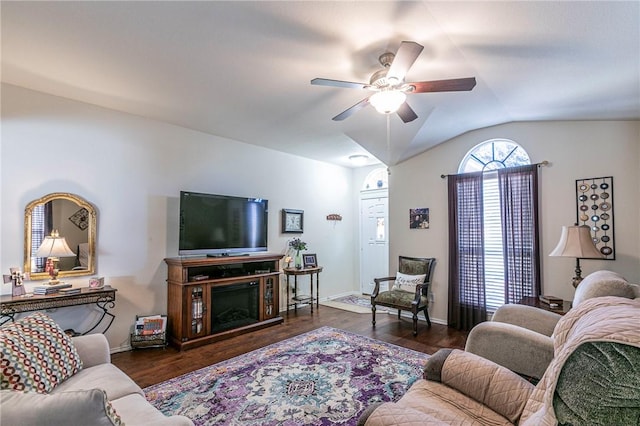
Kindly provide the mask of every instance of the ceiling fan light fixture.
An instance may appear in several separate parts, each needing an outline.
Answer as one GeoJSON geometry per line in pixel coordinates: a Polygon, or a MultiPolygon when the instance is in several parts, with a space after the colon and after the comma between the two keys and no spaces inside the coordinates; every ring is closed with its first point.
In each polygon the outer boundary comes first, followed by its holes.
{"type": "Polygon", "coordinates": [[[384,114],[388,114],[396,112],[406,100],[406,95],[404,92],[396,90],[383,90],[372,95],[369,100],[370,102],[379,113],[384,114]]]}
{"type": "Polygon", "coordinates": [[[367,155],[359,154],[355,154],[348,157],[348,158],[351,162],[353,164],[357,166],[360,166],[365,165],[369,157],[367,155]]]}
{"type": "Polygon", "coordinates": [[[314,78],[310,84],[317,85],[366,90],[376,92],[332,118],[333,121],[342,121],[371,104],[380,113],[388,115],[395,112],[405,124],[415,120],[419,117],[406,101],[407,94],[438,92],[452,92],[472,90],[476,83],[475,77],[428,81],[405,82],[406,75],[422,51],[424,46],[412,41],[402,41],[396,53],[386,52],[379,57],[379,61],[383,68],[376,71],[370,77],[369,84],[321,78],[314,78]]]}

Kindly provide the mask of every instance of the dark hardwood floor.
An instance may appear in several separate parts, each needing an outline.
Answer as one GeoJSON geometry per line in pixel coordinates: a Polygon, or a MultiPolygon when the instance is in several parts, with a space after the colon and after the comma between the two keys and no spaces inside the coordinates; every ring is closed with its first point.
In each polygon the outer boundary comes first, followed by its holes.
{"type": "Polygon", "coordinates": [[[112,362],[132,378],[137,384],[143,388],[195,370],[210,365],[323,326],[329,326],[433,355],[439,348],[464,348],[467,333],[454,330],[446,326],[433,323],[429,329],[424,321],[419,322],[418,335],[413,337],[411,319],[405,318],[398,320],[396,314],[378,313],[376,327],[372,327],[370,314],[360,314],[321,305],[312,315],[309,307],[299,308],[297,312],[283,313],[284,323],[196,348],[181,352],[172,347],[140,349],[112,354],[112,362]]]}

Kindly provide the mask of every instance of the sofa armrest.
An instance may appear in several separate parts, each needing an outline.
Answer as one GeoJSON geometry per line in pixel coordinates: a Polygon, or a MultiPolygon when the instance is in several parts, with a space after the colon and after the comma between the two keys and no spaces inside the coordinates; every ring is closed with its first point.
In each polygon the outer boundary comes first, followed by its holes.
{"type": "Polygon", "coordinates": [[[552,335],[556,325],[562,316],[556,313],[530,306],[515,304],[506,304],[497,309],[492,318],[492,321],[512,324],[548,336],[552,335]]]}
{"type": "Polygon", "coordinates": [[[390,402],[377,404],[364,411],[358,420],[356,426],[422,426],[426,425],[433,426],[449,426],[450,423],[442,421],[420,410],[390,402]]]}
{"type": "Polygon", "coordinates": [[[513,372],[493,362],[471,353],[455,349],[438,352],[428,360],[425,369],[425,379],[439,382],[487,406],[513,423],[517,422],[533,390],[534,386],[513,372]]]}
{"type": "Polygon", "coordinates": [[[113,426],[117,420],[117,416],[107,399],[105,392],[99,388],[79,391],[65,392],[54,394],[42,394],[34,392],[24,392],[4,390],[0,391],[0,424],[5,425],[56,426],[82,425],[113,426]]]}
{"type": "Polygon", "coordinates": [[[514,325],[494,321],[480,323],[473,328],[468,336],[465,348],[466,351],[490,360],[517,373],[536,378],[541,378],[552,360],[554,355],[553,339],[539,333],[514,325]]]}
{"type": "Polygon", "coordinates": [[[110,363],[111,361],[109,344],[106,338],[103,334],[88,334],[90,335],[78,336],[72,338],[73,343],[83,363],[83,368],[86,368],[101,364],[110,363]]]}

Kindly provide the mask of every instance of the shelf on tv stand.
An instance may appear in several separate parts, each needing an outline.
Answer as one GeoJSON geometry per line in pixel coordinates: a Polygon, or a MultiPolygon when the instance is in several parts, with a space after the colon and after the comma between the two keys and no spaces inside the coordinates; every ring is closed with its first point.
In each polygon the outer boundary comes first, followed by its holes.
{"type": "Polygon", "coordinates": [[[180,349],[189,349],[283,322],[283,318],[279,316],[279,262],[283,255],[279,254],[259,254],[250,256],[196,257],[178,257],[164,259],[168,266],[168,310],[167,308],[169,341],[180,349]],[[213,331],[211,315],[213,303],[212,288],[250,282],[257,282],[259,286],[258,299],[258,322],[218,332],[213,331]]]}

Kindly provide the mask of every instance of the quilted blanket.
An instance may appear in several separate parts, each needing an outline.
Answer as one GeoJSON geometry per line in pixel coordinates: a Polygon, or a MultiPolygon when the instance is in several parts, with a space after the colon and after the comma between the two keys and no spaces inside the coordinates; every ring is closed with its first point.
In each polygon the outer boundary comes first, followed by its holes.
{"type": "Polygon", "coordinates": [[[567,360],[576,348],[585,342],[618,342],[640,348],[640,332],[637,325],[640,324],[640,299],[630,299],[615,297],[601,297],[588,300],[571,310],[560,321],[555,329],[554,350],[554,358],[524,409],[521,425],[530,426],[547,426],[556,425],[557,421],[553,408],[553,398],[559,375],[567,360]]]}

